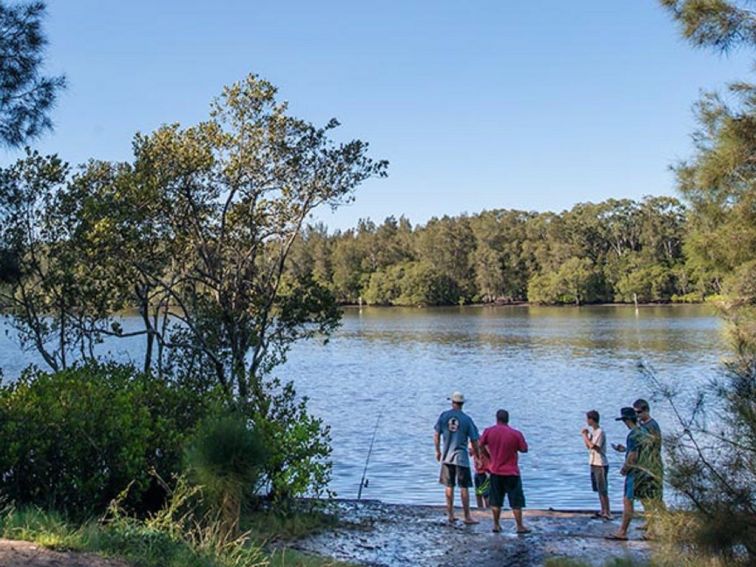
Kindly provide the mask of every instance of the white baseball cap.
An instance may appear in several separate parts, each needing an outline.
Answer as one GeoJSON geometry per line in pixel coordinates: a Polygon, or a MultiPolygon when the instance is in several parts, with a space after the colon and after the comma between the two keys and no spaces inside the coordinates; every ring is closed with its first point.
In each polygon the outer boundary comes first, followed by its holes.
{"type": "Polygon", "coordinates": [[[465,398],[463,394],[459,391],[455,391],[451,396],[449,400],[456,403],[460,403],[460,404],[465,402],[465,398]]]}

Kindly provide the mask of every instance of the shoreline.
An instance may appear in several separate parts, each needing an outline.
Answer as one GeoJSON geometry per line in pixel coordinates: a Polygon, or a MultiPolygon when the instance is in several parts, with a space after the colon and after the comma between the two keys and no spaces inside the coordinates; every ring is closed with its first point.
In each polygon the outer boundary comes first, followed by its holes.
{"type": "MultiPolygon", "coordinates": [[[[347,562],[388,567],[403,565],[451,566],[471,564],[481,567],[501,566],[526,567],[541,565],[549,558],[565,558],[599,566],[614,558],[644,562],[651,557],[652,544],[641,539],[643,534],[636,528],[641,522],[639,514],[632,524],[629,542],[610,542],[603,538],[617,529],[621,516],[617,512],[612,521],[591,518],[592,510],[523,509],[525,522],[533,531],[526,535],[516,535],[511,511],[502,509],[502,533],[492,533],[491,510],[472,508],[472,516],[480,523],[468,526],[459,521],[449,525],[445,517],[445,507],[441,505],[386,504],[378,500],[335,500],[332,505],[339,521],[337,526],[295,541],[289,546],[297,550],[347,562]]],[[[456,506],[457,516],[461,518],[461,509],[456,506]]]]}
{"type": "Polygon", "coordinates": [[[539,308],[556,308],[565,309],[603,307],[632,308],[667,307],[706,306],[711,304],[705,300],[701,302],[678,302],[656,303],[639,303],[636,305],[633,303],[594,303],[577,305],[571,304],[541,304],[525,302],[497,303],[473,303],[461,305],[397,305],[339,304],[339,308],[348,310],[369,308],[382,309],[446,309],[485,308],[516,308],[520,307],[539,308]]]}

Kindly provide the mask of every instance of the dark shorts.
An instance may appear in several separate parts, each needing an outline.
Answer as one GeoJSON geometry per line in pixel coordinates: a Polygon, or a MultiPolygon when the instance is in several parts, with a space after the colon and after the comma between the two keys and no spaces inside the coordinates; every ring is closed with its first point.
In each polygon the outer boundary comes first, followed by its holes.
{"type": "Polygon", "coordinates": [[[490,474],[490,504],[492,507],[501,508],[503,504],[505,494],[507,495],[510,508],[515,509],[520,509],[525,507],[525,499],[522,487],[521,476],[506,476],[490,474]]]}
{"type": "Polygon", "coordinates": [[[469,467],[465,467],[461,466],[443,463],[441,466],[441,470],[439,479],[439,483],[449,487],[459,486],[465,488],[472,487],[472,476],[469,467]]]}
{"type": "Polygon", "coordinates": [[[474,476],[474,481],[476,496],[480,496],[488,498],[490,493],[490,484],[489,475],[485,473],[476,473],[474,476]]]}
{"type": "Polygon", "coordinates": [[[598,466],[590,465],[590,473],[593,492],[597,492],[601,495],[608,495],[608,466],[598,466]]]}

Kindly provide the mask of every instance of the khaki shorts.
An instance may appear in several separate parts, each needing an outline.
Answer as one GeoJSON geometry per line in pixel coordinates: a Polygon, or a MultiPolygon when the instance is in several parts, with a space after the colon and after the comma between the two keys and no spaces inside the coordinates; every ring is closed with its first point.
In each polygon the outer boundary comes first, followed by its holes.
{"type": "Polygon", "coordinates": [[[597,492],[601,495],[608,495],[608,466],[599,466],[591,465],[590,469],[592,488],[594,492],[597,492]]]}

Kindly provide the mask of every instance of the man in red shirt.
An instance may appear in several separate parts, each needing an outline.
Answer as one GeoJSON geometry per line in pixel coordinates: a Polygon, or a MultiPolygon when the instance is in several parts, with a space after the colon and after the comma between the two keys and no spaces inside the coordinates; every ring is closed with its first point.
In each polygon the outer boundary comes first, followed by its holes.
{"type": "Polygon", "coordinates": [[[524,453],[528,451],[528,446],[522,433],[508,425],[509,421],[509,414],[505,409],[499,409],[496,415],[497,424],[485,430],[479,441],[480,447],[486,450],[490,456],[489,470],[490,474],[490,501],[493,517],[493,532],[501,532],[500,515],[505,493],[506,494],[516,523],[518,535],[532,531],[524,526],[522,519],[522,509],[525,505],[525,501],[518,464],[518,452],[524,453]]]}

